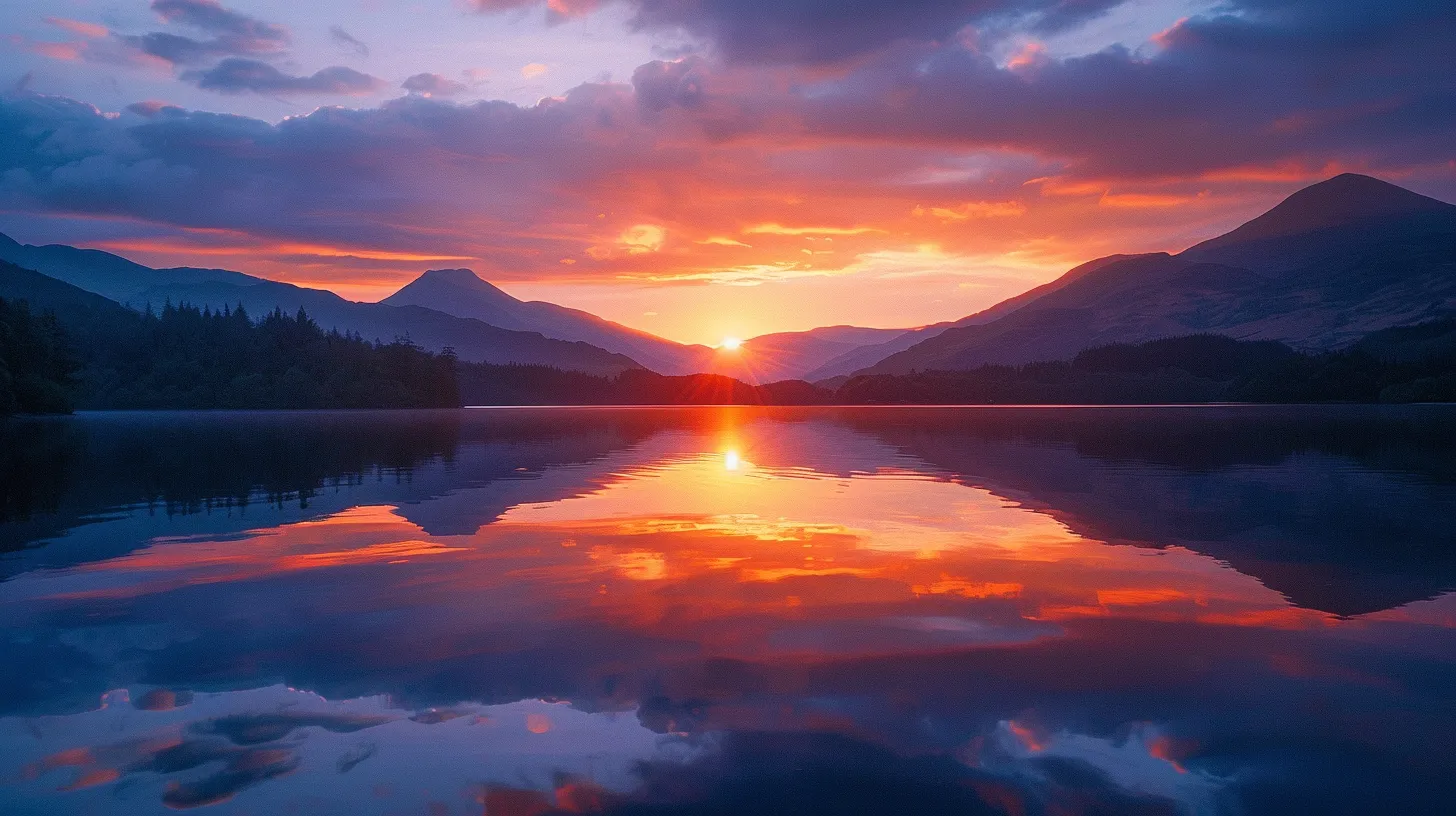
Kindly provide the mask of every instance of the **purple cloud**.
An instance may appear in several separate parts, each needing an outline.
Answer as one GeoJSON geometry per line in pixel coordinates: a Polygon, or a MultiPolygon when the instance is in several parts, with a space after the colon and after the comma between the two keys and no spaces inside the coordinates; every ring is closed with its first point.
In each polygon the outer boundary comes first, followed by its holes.
{"type": "Polygon", "coordinates": [[[409,77],[400,86],[407,91],[428,96],[451,96],[467,90],[467,85],[433,73],[421,73],[409,77]]]}
{"type": "Polygon", "coordinates": [[[222,56],[242,56],[280,53],[289,43],[289,33],[284,27],[266,22],[229,10],[210,0],[154,0],[152,7],[164,21],[184,25],[214,35],[209,39],[199,39],[170,32],[152,32],[140,35],[118,35],[118,40],[144,53],[176,65],[200,64],[222,56]]]}
{"type": "Polygon", "coordinates": [[[199,88],[227,94],[253,93],[289,95],[296,94],[361,95],[370,93],[383,87],[382,80],[346,67],[338,66],[327,67],[309,76],[297,76],[286,74],[275,67],[260,61],[238,58],[227,58],[209,70],[184,73],[182,78],[196,83],[199,88]]]}
{"type": "Polygon", "coordinates": [[[358,56],[369,57],[370,50],[368,46],[351,35],[341,27],[337,25],[329,26],[329,33],[332,41],[336,44],[351,51],[358,56]]]}
{"type": "MultiPolygon", "coordinates": [[[[892,3],[879,0],[621,0],[634,8],[633,26],[644,29],[682,30],[710,41],[721,56],[732,63],[809,64],[836,62],[869,53],[899,41],[945,41],[967,26],[1021,27],[1042,34],[1064,30],[1102,14],[1126,0],[901,0],[892,3]]],[[[481,11],[502,11],[534,5],[540,0],[473,0],[481,11]]],[[[599,5],[593,0],[549,4],[555,15],[585,13],[599,5]]]]}
{"type": "MultiPolygon", "coordinates": [[[[1115,49],[1070,59],[1047,58],[1029,69],[1009,68],[964,43],[898,43],[837,72],[737,65],[698,59],[648,63],[634,72],[632,84],[589,83],[530,107],[492,101],[463,105],[422,97],[451,87],[445,78],[423,73],[405,81],[414,94],[365,111],[328,108],[273,124],[242,117],[172,110],[145,120],[107,117],[89,105],[24,93],[0,100],[0,203],[17,210],[115,215],[184,226],[217,227],[287,238],[446,251],[539,272],[571,254],[580,273],[588,246],[608,255],[624,230],[640,224],[707,224],[701,236],[745,252],[753,241],[727,242],[743,226],[806,217],[782,208],[838,205],[848,226],[907,215],[921,197],[943,192],[950,207],[1022,197],[1034,206],[1039,187],[1023,183],[1052,174],[1061,182],[1089,181],[1098,194],[1113,184],[1208,184],[1287,171],[1301,179],[1330,167],[1443,180],[1456,127],[1456,79],[1444,65],[1456,41],[1456,20],[1411,0],[1391,0],[1368,14],[1353,1],[1245,0],[1238,13],[1195,17],[1161,34],[1146,53],[1115,49]],[[598,218],[610,200],[610,223],[598,218]]],[[[294,77],[262,62],[233,58],[187,77],[204,88],[233,93],[365,93],[381,88],[380,80],[342,67],[294,77]]]]}
{"type": "Polygon", "coordinates": [[[185,25],[215,34],[252,40],[288,41],[288,32],[281,26],[265,22],[223,7],[215,0],[153,0],[150,7],[166,21],[185,25]]]}

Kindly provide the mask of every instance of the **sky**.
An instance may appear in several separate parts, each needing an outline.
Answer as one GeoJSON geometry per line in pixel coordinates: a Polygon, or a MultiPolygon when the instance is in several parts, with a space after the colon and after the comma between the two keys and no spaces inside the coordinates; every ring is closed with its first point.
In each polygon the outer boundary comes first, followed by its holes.
{"type": "Polygon", "coordinates": [[[468,267],[520,298],[551,300],[687,343],[836,324],[903,327],[960,318],[1107,253],[1179,250],[1245,222],[1298,188],[1344,171],[1365,172],[1444,200],[1456,200],[1456,7],[1444,0],[442,0],[12,0],[0,6],[0,230],[25,243],[63,243],[105,249],[151,265],[224,267],[377,301],[429,268],[468,267]]]}

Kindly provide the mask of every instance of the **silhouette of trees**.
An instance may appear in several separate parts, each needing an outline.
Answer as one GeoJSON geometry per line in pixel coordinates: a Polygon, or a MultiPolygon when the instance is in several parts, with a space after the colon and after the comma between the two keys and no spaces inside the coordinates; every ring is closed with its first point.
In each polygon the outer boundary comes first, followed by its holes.
{"type": "Polygon", "coordinates": [[[66,413],[72,409],[71,391],[80,365],[54,313],[33,314],[26,300],[12,301],[0,297],[0,415],[17,412],[36,413],[66,413]]]}
{"type": "Polygon", "coordinates": [[[242,306],[217,310],[168,303],[140,314],[123,308],[68,311],[63,322],[52,313],[35,314],[24,301],[0,301],[0,412],[68,412],[72,407],[132,409],[213,408],[403,408],[471,405],[713,404],[778,405],[847,404],[975,404],[1456,401],[1456,319],[1376,332],[1343,351],[1307,354],[1272,341],[1241,341],[1217,335],[1197,335],[1087,349],[1072,360],[1014,366],[988,365],[972,370],[853,377],[832,390],[796,380],[756,386],[718,375],[664,376],[639,368],[609,378],[539,365],[496,365],[460,362],[451,348],[434,355],[402,336],[387,344],[321,328],[302,308],[290,316],[278,308],[255,321],[242,306]]]}
{"type": "Polygon", "coordinates": [[[290,316],[277,309],[255,322],[242,306],[219,310],[167,303],[160,309],[138,313],[120,309],[89,320],[75,332],[81,339],[79,357],[68,350],[67,333],[52,316],[32,316],[23,304],[3,307],[5,377],[0,377],[0,407],[29,412],[65,412],[74,407],[132,409],[207,408],[390,408],[459,406],[455,360],[419,349],[404,339],[385,344],[320,328],[302,309],[290,316]]]}
{"type": "Polygon", "coordinates": [[[853,377],[838,388],[834,401],[847,404],[1041,404],[1078,403],[1113,404],[1231,402],[1279,403],[1456,401],[1456,319],[1374,332],[1349,349],[1308,355],[1274,341],[1240,341],[1217,335],[1194,335],[1156,340],[1140,344],[1116,344],[1085,350],[1070,361],[1034,363],[1020,366],[989,365],[966,371],[938,371],[853,377]]]}

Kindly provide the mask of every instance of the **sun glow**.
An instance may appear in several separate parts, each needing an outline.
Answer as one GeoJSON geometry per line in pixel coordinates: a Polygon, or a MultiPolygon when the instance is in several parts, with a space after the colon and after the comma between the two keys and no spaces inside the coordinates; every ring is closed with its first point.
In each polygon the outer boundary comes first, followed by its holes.
{"type": "Polygon", "coordinates": [[[743,344],[743,340],[736,337],[724,337],[720,344],[719,348],[723,350],[732,351],[738,350],[743,344]]]}

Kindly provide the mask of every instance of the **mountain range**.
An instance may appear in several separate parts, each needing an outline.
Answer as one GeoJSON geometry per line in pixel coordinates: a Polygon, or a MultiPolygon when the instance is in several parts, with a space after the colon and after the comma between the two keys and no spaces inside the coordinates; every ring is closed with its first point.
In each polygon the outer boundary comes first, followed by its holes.
{"type": "MultiPolygon", "coordinates": [[[[301,287],[225,270],[185,268],[153,269],[106,252],[56,245],[38,246],[22,245],[0,234],[0,259],[135,308],[159,308],[167,302],[216,308],[243,306],[256,317],[279,308],[291,314],[302,308],[324,328],[358,333],[366,339],[387,342],[403,337],[433,352],[452,347],[461,359],[474,362],[542,364],[599,374],[615,374],[640,365],[630,357],[586,343],[548,337],[533,331],[517,331],[416,306],[396,306],[348,301],[329,291],[301,287]]],[[[8,287],[0,281],[0,296],[5,296],[8,287]]]]}
{"type": "Polygon", "coordinates": [[[865,368],[864,373],[896,374],[919,370],[963,370],[986,364],[1017,364],[1070,359],[1084,349],[1115,343],[1133,343],[1181,335],[1215,333],[1243,339],[1280,341],[1298,349],[1313,351],[1343,348],[1372,331],[1436,319],[1456,313],[1456,207],[1367,176],[1346,174],[1298,191],[1267,213],[1226,234],[1173,255],[1162,253],[1107,257],[1078,267],[998,318],[975,325],[954,326],[865,368]]]}
{"type": "MultiPolygon", "coordinates": [[[[735,351],[675,342],[580,311],[546,302],[518,300],[467,269],[430,270],[379,303],[351,302],[329,291],[272,281],[229,270],[185,267],[154,269],[107,252],[61,245],[29,246],[0,235],[0,259],[132,308],[184,303],[217,308],[242,304],[255,316],[277,309],[307,311],[320,325],[386,342],[403,337],[433,352],[451,348],[467,362],[540,364],[605,376],[640,367],[670,375],[712,372],[757,385],[794,378],[820,382],[861,374],[891,374],[1070,359],[1089,347],[1200,333],[1279,341],[1310,351],[1341,348],[1376,330],[1456,315],[1456,207],[1367,176],[1345,174],[1299,191],[1244,226],[1175,254],[1114,255],[1083,263],[1057,279],[962,319],[905,330],[836,326],[755,336],[735,351]]],[[[0,296],[15,297],[38,286],[0,269],[0,296]]]]}

